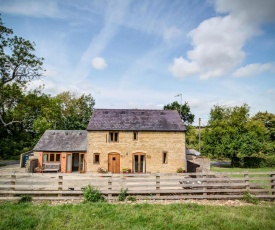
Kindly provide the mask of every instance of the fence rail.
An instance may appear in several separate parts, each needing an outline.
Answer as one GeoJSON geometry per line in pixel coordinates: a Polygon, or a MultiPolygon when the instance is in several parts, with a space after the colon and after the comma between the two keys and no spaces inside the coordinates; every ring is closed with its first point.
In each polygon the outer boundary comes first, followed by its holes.
{"type": "Polygon", "coordinates": [[[187,173],[174,175],[156,174],[61,174],[55,173],[23,174],[0,174],[0,200],[11,199],[19,199],[21,195],[31,195],[35,199],[83,199],[83,190],[85,186],[90,185],[97,188],[110,200],[115,200],[120,192],[121,188],[128,189],[127,194],[134,196],[138,199],[239,199],[243,197],[243,193],[247,191],[256,197],[264,199],[275,199],[275,172],[262,172],[258,173],[187,173]]]}

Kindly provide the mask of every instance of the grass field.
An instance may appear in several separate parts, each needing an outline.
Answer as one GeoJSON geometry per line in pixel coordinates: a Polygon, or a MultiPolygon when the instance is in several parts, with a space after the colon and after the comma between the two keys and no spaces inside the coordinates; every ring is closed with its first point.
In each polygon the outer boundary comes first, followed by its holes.
{"type": "Polygon", "coordinates": [[[212,167],[211,165],[211,171],[216,172],[270,172],[275,171],[275,168],[270,167],[262,168],[240,168],[224,167],[212,167]]]}
{"type": "Polygon", "coordinates": [[[96,229],[190,229],[275,229],[275,204],[261,206],[259,205],[234,207],[224,206],[206,206],[194,204],[171,204],[167,205],[147,204],[112,204],[104,203],[50,206],[46,204],[42,205],[4,203],[0,205],[0,229],[96,229]]]}

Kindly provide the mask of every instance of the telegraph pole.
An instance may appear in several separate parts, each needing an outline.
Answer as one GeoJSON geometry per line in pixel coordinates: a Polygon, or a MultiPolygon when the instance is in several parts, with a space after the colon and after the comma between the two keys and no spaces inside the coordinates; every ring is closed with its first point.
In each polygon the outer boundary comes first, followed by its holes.
{"type": "Polygon", "coordinates": [[[199,118],[199,151],[201,154],[201,118],[199,118]]]}

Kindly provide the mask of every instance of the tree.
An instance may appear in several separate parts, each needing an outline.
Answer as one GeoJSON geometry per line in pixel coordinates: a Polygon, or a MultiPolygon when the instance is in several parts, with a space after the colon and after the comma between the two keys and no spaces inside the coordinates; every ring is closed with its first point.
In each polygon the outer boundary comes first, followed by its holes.
{"type": "Polygon", "coordinates": [[[78,97],[74,94],[68,91],[61,93],[56,96],[56,100],[58,101],[61,113],[61,117],[59,129],[66,129],[71,130],[75,129],[77,130],[86,129],[90,117],[92,113],[93,107],[95,103],[94,98],[90,95],[91,94],[87,95],[84,94],[79,97],[78,97]]]}
{"type": "Polygon", "coordinates": [[[23,93],[21,88],[17,88],[17,92],[14,88],[11,92],[15,93],[16,99],[15,98],[16,103],[11,100],[6,111],[5,116],[6,119],[13,119],[21,122],[13,122],[6,127],[0,125],[0,157],[6,158],[10,158],[13,156],[17,156],[21,153],[31,150],[34,145],[40,136],[40,133],[35,132],[33,129],[33,125],[35,120],[41,113],[44,106],[48,104],[49,96],[42,93],[38,90],[29,91],[23,93]]]}
{"type": "Polygon", "coordinates": [[[10,109],[10,102],[13,101],[13,105],[19,102],[13,96],[17,93],[25,87],[27,83],[34,79],[41,77],[43,72],[42,66],[43,62],[43,58],[36,57],[33,53],[35,44],[29,41],[17,36],[13,36],[13,30],[5,27],[3,23],[0,14],[0,104],[0,122],[2,126],[7,127],[13,124],[21,121],[14,120],[14,118],[6,116],[7,110],[10,109]]]}
{"type": "Polygon", "coordinates": [[[264,148],[263,150],[265,154],[275,154],[275,114],[269,113],[267,111],[265,112],[259,112],[254,116],[253,116],[251,120],[265,127],[266,136],[265,137],[264,148]]]}
{"type": "Polygon", "coordinates": [[[183,121],[187,126],[191,125],[194,121],[194,119],[195,115],[191,113],[190,106],[189,108],[188,102],[186,102],[182,105],[181,105],[176,101],[175,101],[170,104],[168,104],[164,106],[164,110],[177,110],[180,116],[183,121]]]}
{"type": "Polygon", "coordinates": [[[186,145],[189,147],[194,147],[193,142],[194,142],[193,133],[194,135],[196,134],[192,130],[191,125],[194,121],[194,119],[195,115],[191,113],[190,107],[189,106],[187,102],[186,102],[182,105],[181,105],[176,101],[175,101],[170,104],[168,104],[164,106],[164,110],[177,110],[180,116],[186,127],[186,145]]]}
{"type": "Polygon", "coordinates": [[[262,150],[264,137],[265,135],[264,126],[257,123],[249,118],[249,112],[250,108],[247,104],[243,104],[245,105],[232,107],[227,107],[216,105],[211,109],[210,113],[209,126],[203,134],[203,151],[216,158],[222,157],[226,157],[231,158],[233,163],[236,157],[250,156],[254,154],[258,154],[262,150]]]}

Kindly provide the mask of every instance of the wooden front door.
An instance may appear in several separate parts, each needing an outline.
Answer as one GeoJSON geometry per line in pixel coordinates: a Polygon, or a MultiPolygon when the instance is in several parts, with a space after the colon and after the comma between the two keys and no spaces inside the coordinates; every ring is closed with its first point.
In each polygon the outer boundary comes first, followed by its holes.
{"type": "Polygon", "coordinates": [[[108,171],[114,173],[120,173],[120,154],[116,153],[110,153],[108,157],[108,171]]]}

